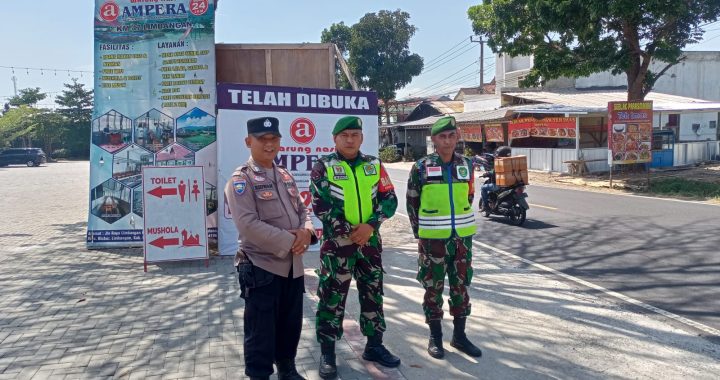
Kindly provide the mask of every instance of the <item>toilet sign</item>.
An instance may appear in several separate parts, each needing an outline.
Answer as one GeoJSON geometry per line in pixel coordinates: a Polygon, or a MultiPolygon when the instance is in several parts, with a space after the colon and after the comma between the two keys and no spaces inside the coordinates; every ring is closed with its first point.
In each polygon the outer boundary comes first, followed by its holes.
{"type": "Polygon", "coordinates": [[[203,166],[163,167],[147,167],[142,168],[143,190],[145,271],[147,271],[147,263],[199,259],[208,259],[208,246],[206,230],[206,205],[204,189],[203,166]]]}

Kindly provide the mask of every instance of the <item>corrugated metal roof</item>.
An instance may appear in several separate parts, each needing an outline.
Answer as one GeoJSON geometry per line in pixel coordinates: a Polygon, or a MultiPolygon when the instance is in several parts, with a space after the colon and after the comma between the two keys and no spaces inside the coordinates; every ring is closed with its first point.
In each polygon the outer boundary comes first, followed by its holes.
{"type": "Polygon", "coordinates": [[[461,101],[432,101],[427,103],[440,112],[444,114],[449,114],[454,113],[463,112],[464,108],[464,103],[461,101]]]}
{"type": "MultiPolygon", "coordinates": [[[[597,108],[607,109],[608,102],[615,101],[624,101],[628,98],[626,90],[579,91],[570,89],[568,90],[540,91],[516,91],[502,93],[505,95],[519,98],[542,103],[547,103],[572,107],[588,108],[590,109],[597,108]]],[[[718,104],[704,100],[655,92],[650,92],[645,98],[645,100],[653,100],[653,105],[655,110],[684,110],[684,105],[695,105],[693,108],[699,103],[707,105],[718,104]]]]}
{"type": "MultiPolygon", "coordinates": [[[[458,123],[478,122],[482,122],[500,120],[512,113],[512,108],[504,108],[495,110],[453,113],[451,115],[455,117],[458,123]]],[[[418,120],[407,122],[398,123],[387,127],[403,127],[407,129],[422,129],[430,126],[441,117],[446,116],[447,115],[435,115],[418,120]]]]}

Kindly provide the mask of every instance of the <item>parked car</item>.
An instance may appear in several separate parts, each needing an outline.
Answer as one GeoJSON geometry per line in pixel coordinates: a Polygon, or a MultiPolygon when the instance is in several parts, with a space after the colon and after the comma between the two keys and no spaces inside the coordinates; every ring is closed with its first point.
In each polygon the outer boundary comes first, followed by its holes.
{"type": "Polygon", "coordinates": [[[40,148],[10,148],[0,151],[0,167],[15,164],[24,164],[29,167],[38,166],[43,163],[47,162],[47,157],[44,151],[40,148]]]}

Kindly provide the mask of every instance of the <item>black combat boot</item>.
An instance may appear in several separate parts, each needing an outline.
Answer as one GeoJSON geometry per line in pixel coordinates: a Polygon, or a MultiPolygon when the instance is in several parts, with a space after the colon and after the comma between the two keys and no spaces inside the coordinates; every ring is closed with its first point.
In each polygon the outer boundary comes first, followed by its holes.
{"type": "Polygon", "coordinates": [[[323,379],[335,379],[337,376],[337,371],[335,351],[335,342],[331,343],[325,343],[321,344],[321,357],[319,369],[319,376],[323,379]]]}
{"type": "Polygon", "coordinates": [[[479,348],[469,341],[465,333],[466,318],[462,318],[455,318],[453,322],[454,326],[453,336],[451,342],[451,346],[472,357],[481,357],[483,352],[479,348]]]}
{"type": "Polygon", "coordinates": [[[445,353],[443,346],[442,337],[442,329],[441,320],[431,320],[429,323],[430,330],[430,334],[428,346],[427,351],[430,356],[434,358],[439,359],[443,358],[445,353]]]}
{"type": "Polygon", "coordinates": [[[367,336],[368,340],[364,351],[362,357],[364,360],[376,362],[386,367],[390,367],[390,368],[399,366],[401,361],[398,357],[392,354],[386,349],[382,343],[382,333],[377,333],[373,336],[367,336]]]}
{"type": "Polygon", "coordinates": [[[305,380],[297,371],[294,359],[283,359],[277,361],[276,364],[278,372],[278,380],[305,380]]]}

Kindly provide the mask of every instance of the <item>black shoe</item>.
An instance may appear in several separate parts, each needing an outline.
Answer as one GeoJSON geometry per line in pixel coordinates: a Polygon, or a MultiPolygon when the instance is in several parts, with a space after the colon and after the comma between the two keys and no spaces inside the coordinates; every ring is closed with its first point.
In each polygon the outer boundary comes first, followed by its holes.
{"type": "Polygon", "coordinates": [[[427,351],[430,356],[434,358],[439,359],[443,358],[445,353],[443,346],[442,337],[442,328],[440,320],[433,320],[429,322],[430,334],[428,346],[427,351]]]}
{"type": "Polygon", "coordinates": [[[399,358],[388,351],[382,344],[382,334],[377,334],[374,336],[368,337],[368,341],[362,356],[364,360],[376,362],[386,367],[393,368],[399,366],[401,362],[400,358],[399,358]]]}
{"type": "Polygon", "coordinates": [[[466,318],[455,318],[453,322],[454,324],[454,330],[452,339],[450,345],[455,348],[468,355],[472,357],[481,357],[482,353],[481,349],[476,346],[471,342],[470,342],[465,333],[465,326],[466,318]]]}
{"type": "Polygon", "coordinates": [[[278,372],[278,380],[307,380],[300,375],[297,371],[294,359],[285,359],[283,360],[277,360],[276,364],[278,372]]]}
{"type": "Polygon", "coordinates": [[[321,356],[319,370],[319,376],[323,379],[335,379],[337,375],[336,357],[334,351],[335,346],[333,342],[328,344],[321,344],[321,356]]]}

